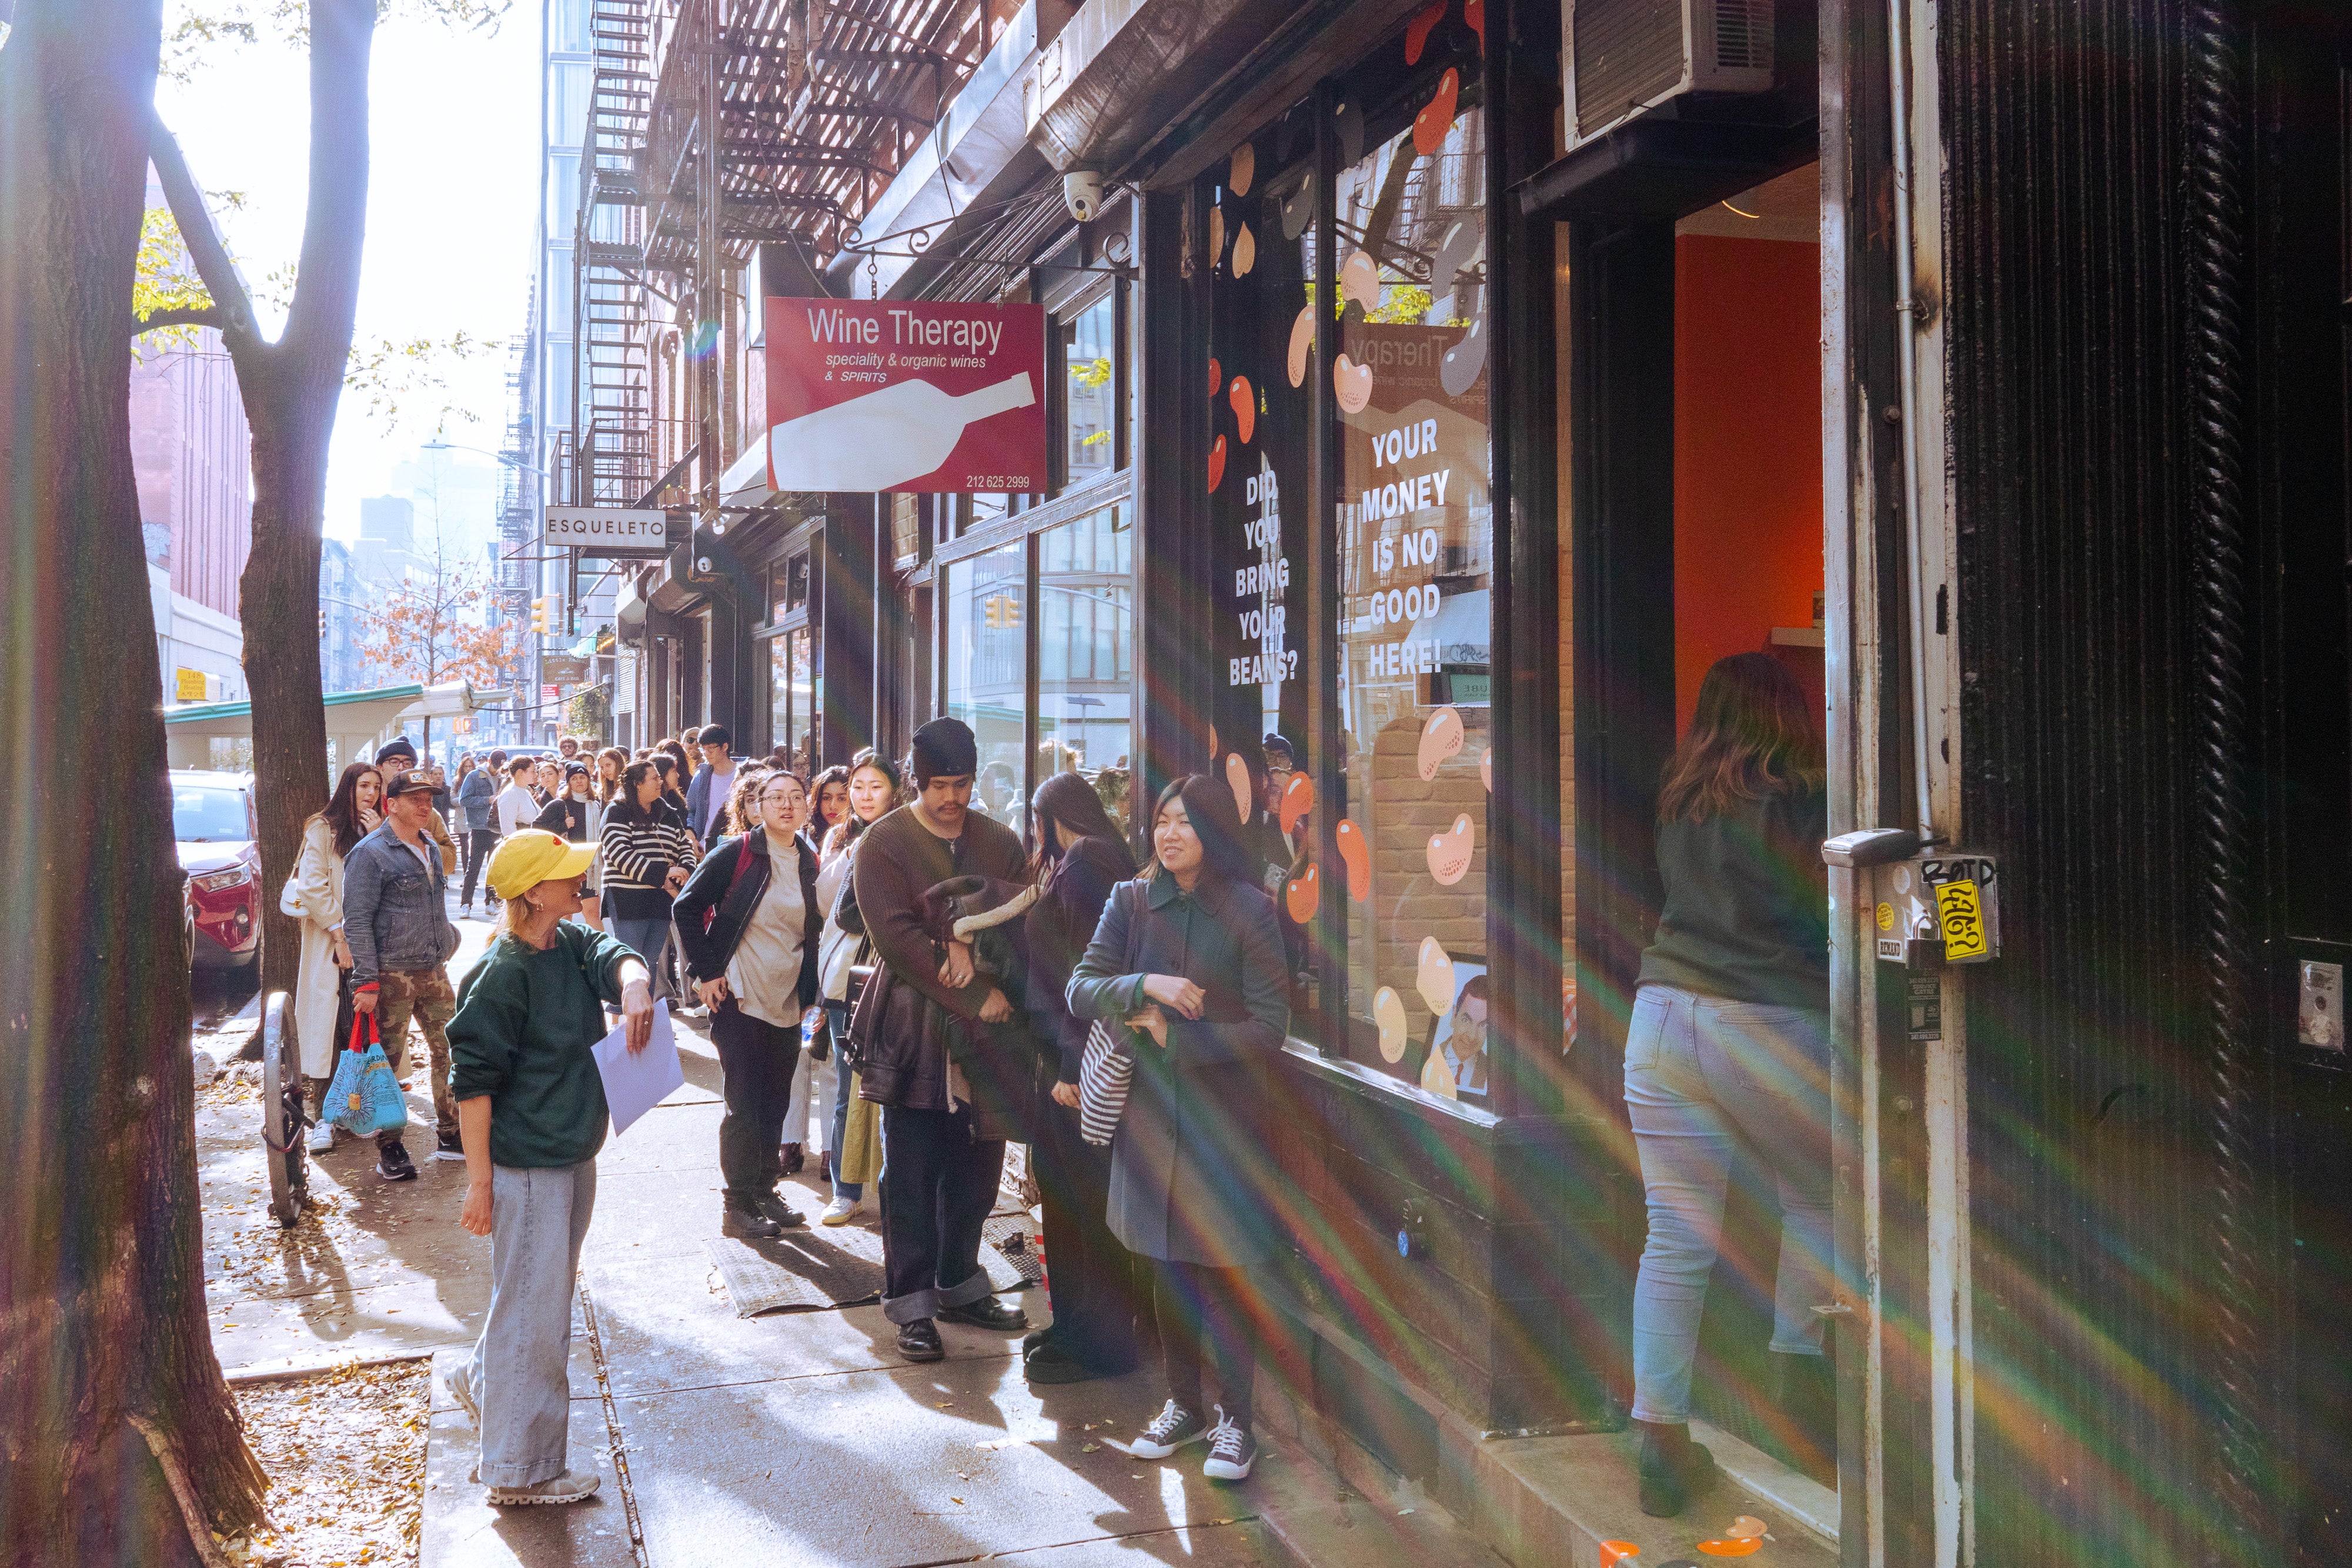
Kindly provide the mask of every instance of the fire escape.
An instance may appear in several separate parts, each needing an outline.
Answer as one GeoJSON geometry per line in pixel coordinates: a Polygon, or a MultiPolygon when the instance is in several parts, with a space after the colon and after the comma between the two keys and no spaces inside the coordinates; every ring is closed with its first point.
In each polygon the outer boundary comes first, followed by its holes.
{"type": "Polygon", "coordinates": [[[575,432],[568,477],[573,504],[625,507],[642,504],[653,484],[656,458],[652,383],[653,325],[645,275],[645,210],[637,172],[651,103],[655,19],[650,0],[593,0],[591,20],[593,48],[589,113],[581,162],[581,200],[575,225],[575,432]]]}

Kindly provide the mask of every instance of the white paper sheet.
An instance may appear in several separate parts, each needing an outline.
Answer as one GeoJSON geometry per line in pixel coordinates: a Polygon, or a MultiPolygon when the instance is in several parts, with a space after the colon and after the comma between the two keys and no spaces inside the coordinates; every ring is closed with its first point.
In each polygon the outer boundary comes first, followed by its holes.
{"type": "Polygon", "coordinates": [[[625,1133],[632,1124],[685,1082],[666,1000],[656,1000],[649,1041],[643,1052],[633,1054],[626,1049],[626,1022],[618,1026],[592,1048],[604,1087],[614,1134],[625,1133]]]}

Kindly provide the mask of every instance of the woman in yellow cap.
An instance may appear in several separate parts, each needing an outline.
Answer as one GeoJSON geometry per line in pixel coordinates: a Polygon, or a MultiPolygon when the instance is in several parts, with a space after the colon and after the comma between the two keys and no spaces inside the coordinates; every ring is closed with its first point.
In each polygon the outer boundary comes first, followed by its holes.
{"type": "Polygon", "coordinates": [[[641,956],[611,936],[563,919],[582,908],[583,883],[596,846],[530,828],[508,835],[488,860],[488,882],[502,904],[499,934],[460,986],[448,1032],[468,1181],[460,1223],[471,1233],[491,1237],[491,1298],[483,1333],[452,1381],[452,1392],[481,1433],[479,1476],[493,1505],[570,1503],[594,1493],[600,1476],[568,1468],[569,1353],[572,1290],[595,1196],[595,1161],[610,1119],[603,1082],[590,1048],[606,1033],[604,1006],[620,1007],[631,1051],[646,1048],[653,1021],[650,974],[641,956]]]}

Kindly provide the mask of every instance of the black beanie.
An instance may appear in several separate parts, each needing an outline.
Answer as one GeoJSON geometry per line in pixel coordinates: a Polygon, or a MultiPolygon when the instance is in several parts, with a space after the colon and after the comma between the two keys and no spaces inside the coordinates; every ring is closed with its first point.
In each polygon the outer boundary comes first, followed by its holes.
{"type": "Polygon", "coordinates": [[[929,721],[915,731],[911,743],[909,770],[919,785],[930,778],[974,775],[977,771],[977,745],[972,730],[961,721],[948,716],[929,721]]]}
{"type": "Polygon", "coordinates": [[[417,758],[418,755],[415,746],[406,737],[402,736],[388,743],[376,753],[375,761],[380,764],[385,763],[396,758],[405,757],[413,762],[417,758]]]}

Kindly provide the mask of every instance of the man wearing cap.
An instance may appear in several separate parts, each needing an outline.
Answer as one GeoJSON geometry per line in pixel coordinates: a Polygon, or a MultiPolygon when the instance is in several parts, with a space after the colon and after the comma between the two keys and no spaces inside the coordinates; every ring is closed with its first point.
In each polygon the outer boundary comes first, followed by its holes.
{"type": "Polygon", "coordinates": [[[378,750],[375,760],[378,769],[387,779],[401,769],[415,771],[431,785],[432,816],[425,826],[443,858],[445,873],[454,873],[459,862],[457,847],[445,821],[452,803],[443,769],[436,766],[420,768],[415,746],[403,735],[378,750]]]}
{"type": "Polygon", "coordinates": [[[976,970],[971,948],[960,941],[936,945],[925,921],[925,892],[951,878],[972,876],[1016,883],[1027,882],[1022,842],[1011,829],[969,810],[979,759],[973,731],[958,720],[940,717],[921,726],[913,737],[908,769],[918,791],[916,801],[881,817],[864,833],[852,873],[856,903],[878,961],[877,974],[853,1019],[853,1037],[862,1062],[860,1095],[881,1105],[886,1156],[880,1186],[885,1256],[884,1311],[899,1330],[898,1349],[910,1361],[937,1361],[945,1354],[937,1319],[1008,1333],[1028,1326],[1024,1313],[996,1300],[977,1258],[983,1223],[994,1207],[1004,1155],[1003,1133],[978,1119],[959,1061],[966,1030],[1007,1023],[1015,1015],[999,979],[976,970]]]}
{"type": "MultiPolygon", "coordinates": [[[[422,771],[392,772],[384,784],[383,821],[346,856],[344,874],[344,929],[353,960],[352,977],[356,1009],[375,1015],[383,1049],[396,1077],[405,1077],[408,1028],[413,1017],[426,1036],[437,1135],[436,1158],[462,1159],[458,1113],[449,1088],[449,1045],[445,1028],[456,1010],[456,997],[445,967],[460,944],[457,931],[446,917],[446,867],[430,834],[433,785],[422,771]]],[[[378,1135],[380,1177],[391,1182],[415,1178],[400,1128],[378,1135]]]]}

